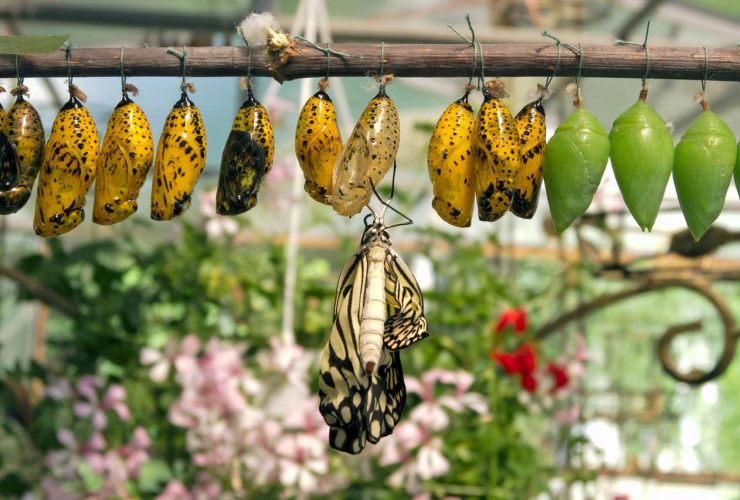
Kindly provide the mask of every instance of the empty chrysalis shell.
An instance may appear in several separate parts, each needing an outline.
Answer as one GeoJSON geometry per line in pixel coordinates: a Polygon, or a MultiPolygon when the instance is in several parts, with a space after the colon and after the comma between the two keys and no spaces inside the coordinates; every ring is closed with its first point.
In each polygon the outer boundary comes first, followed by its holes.
{"type": "Polygon", "coordinates": [[[329,200],[334,210],[340,215],[351,216],[359,212],[368,202],[372,194],[373,185],[377,187],[395,159],[400,141],[399,116],[394,102],[385,92],[385,88],[382,84],[378,93],[370,102],[361,115],[334,168],[332,180],[332,193],[329,200]]]}
{"type": "Polygon", "coordinates": [[[7,120],[7,135],[15,146],[20,166],[20,178],[13,188],[0,190],[0,214],[15,213],[23,207],[30,197],[34,183],[43,160],[45,140],[44,129],[39,115],[35,108],[23,96],[24,88],[19,87],[16,94],[16,101],[10,109],[7,120]]]}
{"type": "Polygon", "coordinates": [[[606,130],[598,119],[577,101],[578,108],[559,125],[547,145],[547,153],[544,158],[543,175],[550,211],[557,233],[562,233],[580,216],[587,210],[599,185],[609,158],[610,145],[606,130]]]}
{"type": "Polygon", "coordinates": [[[99,150],[99,137],[95,122],[78,97],[79,93],[70,89],[70,98],[55,118],[45,150],[44,159],[40,170],[34,222],[34,230],[38,235],[46,237],[60,235],[73,229],[84,220],[85,197],[96,175],[99,150]]]}
{"type": "Polygon", "coordinates": [[[645,100],[648,91],[643,90],[637,102],[616,119],[609,135],[611,147],[611,159],[614,173],[625,203],[634,218],[642,229],[650,231],[655,221],[673,167],[674,153],[673,141],[668,127],[664,121],[645,100]]]}
{"type": "Polygon", "coordinates": [[[95,189],[95,197],[93,209],[93,222],[105,225],[113,224],[124,220],[137,210],[137,199],[154,159],[154,150],[152,134],[148,120],[142,108],[130,99],[128,93],[124,93],[122,99],[115,108],[109,119],[99,158],[95,189]]]}
{"type": "Polygon", "coordinates": [[[447,107],[437,122],[430,141],[427,158],[428,170],[432,184],[434,197],[431,206],[443,220],[456,227],[469,227],[471,222],[475,191],[475,169],[473,153],[473,146],[475,118],[468,100],[468,91],[464,96],[447,107]]]}
{"type": "Polygon", "coordinates": [[[541,98],[526,105],[514,118],[519,138],[521,153],[521,166],[515,180],[514,187],[514,194],[510,209],[513,214],[522,218],[531,219],[537,208],[542,177],[542,173],[546,143],[546,121],[545,112],[541,98]]]}
{"type": "Polygon", "coordinates": [[[183,90],[180,99],[173,107],[166,119],[157,149],[151,197],[151,218],[155,220],[169,220],[185,212],[190,206],[192,192],[205,166],[206,149],[207,145],[205,129],[201,115],[198,109],[183,90]]]}
{"type": "Polygon", "coordinates": [[[248,87],[248,95],[234,119],[222,156],[216,198],[216,211],[222,215],[235,215],[245,212],[257,204],[257,194],[264,178],[271,168],[274,156],[274,136],[272,126],[266,109],[254,97],[251,87],[248,87]]]}
{"type": "Polygon", "coordinates": [[[730,128],[721,118],[711,111],[705,101],[701,101],[705,110],[691,123],[676,147],[673,177],[681,208],[693,238],[698,241],[720,214],[722,209],[736,163],[737,151],[734,134],[730,128]]]}
{"type": "Polygon", "coordinates": [[[509,110],[500,98],[506,95],[501,87],[497,87],[499,81],[488,82],[484,91],[484,101],[479,111],[475,124],[475,138],[473,147],[476,179],[476,193],[479,219],[483,221],[495,221],[504,215],[508,210],[514,196],[514,182],[521,165],[519,137],[514,120],[509,110]]]}
{"type": "Polygon", "coordinates": [[[342,143],[334,104],[326,91],[326,84],[319,84],[322,88],[307,100],[300,112],[295,133],[295,148],[296,156],[305,178],[304,190],[315,200],[324,204],[330,204],[329,197],[332,192],[332,179],[334,166],[342,149],[342,143]]]}

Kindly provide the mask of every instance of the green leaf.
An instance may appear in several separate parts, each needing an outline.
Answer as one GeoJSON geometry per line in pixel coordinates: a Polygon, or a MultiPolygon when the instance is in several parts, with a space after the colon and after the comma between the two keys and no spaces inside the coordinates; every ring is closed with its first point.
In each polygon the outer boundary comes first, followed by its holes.
{"type": "Polygon", "coordinates": [[[172,473],[167,463],[161,460],[153,460],[143,464],[140,469],[139,474],[139,487],[142,493],[157,493],[161,491],[164,484],[167,483],[172,476],[172,473]]]}
{"type": "Polygon", "coordinates": [[[59,50],[69,40],[70,35],[29,36],[20,35],[14,36],[0,36],[0,54],[17,54],[40,53],[47,53],[59,50]]]}

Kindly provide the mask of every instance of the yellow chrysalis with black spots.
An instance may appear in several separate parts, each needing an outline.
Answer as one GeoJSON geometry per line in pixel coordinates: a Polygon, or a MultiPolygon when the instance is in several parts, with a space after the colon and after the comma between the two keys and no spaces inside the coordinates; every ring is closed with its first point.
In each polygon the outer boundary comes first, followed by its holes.
{"type": "Polygon", "coordinates": [[[476,177],[476,193],[479,219],[483,221],[495,221],[504,215],[509,208],[513,197],[514,181],[521,166],[519,138],[514,120],[509,110],[501,100],[506,94],[500,81],[487,82],[484,92],[484,101],[479,111],[475,125],[476,136],[474,142],[474,149],[476,177]]]}
{"type": "MultiPolygon", "coordinates": [[[[0,103],[0,132],[7,133],[8,129],[8,113],[0,103]]],[[[0,87],[0,92],[4,92],[4,88],[0,87]]]]}
{"type": "Polygon", "coordinates": [[[70,99],[61,109],[55,118],[45,150],[44,159],[40,169],[34,221],[34,230],[38,235],[46,237],[59,235],[68,232],[80,224],[84,219],[84,211],[85,197],[96,175],[99,141],[96,125],[90,113],[84,106],[76,89],[70,88],[70,99]]]}
{"type": "Polygon", "coordinates": [[[222,215],[236,215],[247,211],[256,205],[258,192],[262,181],[271,168],[274,156],[274,135],[267,111],[254,97],[251,87],[249,87],[247,98],[239,110],[232,124],[232,128],[223,151],[216,197],[216,212],[222,215]]]}
{"type": "Polygon", "coordinates": [[[475,118],[468,100],[468,91],[464,96],[447,107],[437,122],[430,141],[427,158],[428,170],[432,182],[434,198],[431,206],[443,220],[456,227],[469,227],[471,222],[475,191],[475,172],[473,148],[475,118]]]}
{"type": "Polygon", "coordinates": [[[110,225],[124,220],[137,210],[137,200],[139,192],[151,167],[154,156],[153,138],[148,120],[142,108],[130,99],[128,93],[124,91],[122,100],[118,103],[109,119],[99,158],[93,210],[93,222],[104,225],[110,225]]]}
{"type": "Polygon", "coordinates": [[[378,185],[395,159],[400,140],[399,119],[395,104],[385,92],[385,87],[381,85],[379,92],[366,107],[356,125],[335,166],[332,179],[332,193],[329,200],[334,210],[340,215],[351,216],[359,212],[368,202],[372,194],[373,187],[378,185]]]}
{"type": "Polygon", "coordinates": [[[12,91],[16,96],[16,101],[10,109],[7,119],[7,135],[15,146],[20,167],[20,177],[13,187],[0,189],[0,214],[15,213],[23,207],[30,197],[34,183],[43,159],[45,140],[44,129],[39,115],[35,108],[23,97],[23,92],[28,90],[20,86],[12,91]]]}
{"type": "Polygon", "coordinates": [[[332,192],[332,179],[334,166],[341,151],[342,145],[334,104],[326,91],[328,84],[324,78],[319,84],[320,90],[307,100],[301,111],[298,120],[295,137],[295,149],[297,158],[305,178],[304,189],[313,199],[323,204],[330,204],[329,197],[332,192]]]}
{"type": "Polygon", "coordinates": [[[206,133],[202,118],[198,109],[183,90],[180,99],[173,107],[167,117],[158,143],[151,197],[151,218],[155,220],[169,220],[183,213],[190,207],[192,192],[205,166],[206,148],[206,133]]]}
{"type": "Polygon", "coordinates": [[[541,98],[526,105],[514,118],[519,138],[521,158],[521,166],[514,184],[514,196],[509,210],[515,215],[522,218],[531,219],[536,211],[542,179],[542,172],[546,143],[546,126],[545,113],[541,98]]]}

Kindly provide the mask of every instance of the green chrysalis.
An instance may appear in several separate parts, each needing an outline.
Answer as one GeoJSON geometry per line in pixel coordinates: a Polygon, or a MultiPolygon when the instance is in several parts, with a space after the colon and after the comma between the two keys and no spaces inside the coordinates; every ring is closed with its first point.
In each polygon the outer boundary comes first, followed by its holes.
{"type": "Polygon", "coordinates": [[[643,89],[637,102],[616,119],[609,135],[611,147],[611,160],[616,179],[626,205],[641,229],[650,231],[655,221],[673,167],[674,153],[673,140],[665,122],[645,100],[647,96],[647,90],[643,89]]]}
{"type": "Polygon", "coordinates": [[[547,145],[543,169],[543,175],[551,215],[558,233],[562,233],[575,220],[587,210],[599,185],[609,157],[610,146],[606,131],[597,118],[585,108],[581,106],[580,99],[576,99],[577,109],[564,120],[557,129],[547,145]]]}
{"type": "Polygon", "coordinates": [[[739,196],[740,196],[740,142],[738,142],[737,149],[736,162],[734,172],[735,185],[739,196]]]}
{"type": "Polygon", "coordinates": [[[681,208],[693,238],[698,241],[720,214],[724,205],[726,195],[736,164],[737,148],[732,130],[722,119],[710,110],[706,101],[702,99],[703,112],[696,118],[685,132],[676,148],[673,177],[681,208]]]}

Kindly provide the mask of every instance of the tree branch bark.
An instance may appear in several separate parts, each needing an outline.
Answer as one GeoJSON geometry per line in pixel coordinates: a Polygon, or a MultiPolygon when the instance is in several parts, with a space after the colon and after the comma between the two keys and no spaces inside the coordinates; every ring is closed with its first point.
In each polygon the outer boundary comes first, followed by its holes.
{"type": "MultiPolygon", "coordinates": [[[[460,44],[385,44],[385,71],[400,77],[469,77],[473,69],[474,51],[470,45],[460,44]]],[[[553,44],[502,44],[482,44],[486,76],[548,76],[553,72],[557,59],[557,50],[553,44]]],[[[641,47],[608,45],[583,45],[582,77],[641,78],[645,71],[645,52],[641,47]]],[[[306,44],[296,42],[294,51],[283,63],[270,59],[260,47],[252,51],[251,63],[253,76],[273,76],[280,81],[325,76],[327,59],[324,53],[306,44]]],[[[247,50],[243,47],[187,47],[186,74],[190,76],[245,76],[247,69],[247,50]]],[[[650,78],[701,80],[704,76],[704,52],[702,47],[650,47],[650,78]]],[[[348,57],[332,56],[329,73],[333,76],[363,76],[378,73],[380,64],[380,44],[354,43],[338,43],[331,46],[333,50],[352,55],[348,57]]],[[[124,48],[124,68],[127,76],[181,76],[180,60],[161,48],[124,48]]],[[[74,77],[95,76],[120,76],[120,48],[74,48],[71,53],[70,67],[74,77]]],[[[22,77],[67,77],[67,66],[64,50],[55,53],[20,55],[19,60],[22,77]]],[[[740,81],[740,48],[708,48],[707,76],[709,80],[740,81]]],[[[559,76],[576,76],[579,58],[569,50],[562,48],[559,76]]],[[[0,78],[15,77],[15,55],[1,55],[0,60],[0,78]]]]}

